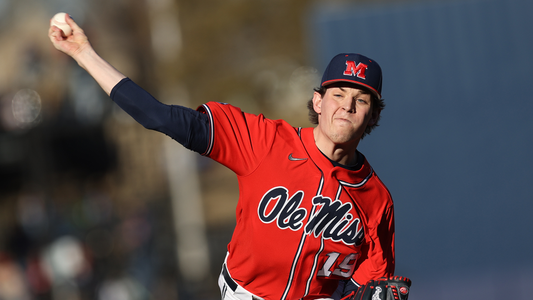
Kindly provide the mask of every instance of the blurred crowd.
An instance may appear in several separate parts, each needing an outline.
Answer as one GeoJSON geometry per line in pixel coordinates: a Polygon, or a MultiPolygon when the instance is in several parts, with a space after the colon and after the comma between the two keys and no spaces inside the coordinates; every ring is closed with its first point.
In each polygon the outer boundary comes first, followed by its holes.
{"type": "MultiPolygon", "coordinates": [[[[68,58],[52,49],[47,36],[49,18],[67,1],[1,1],[0,42],[0,122],[0,300],[64,299],[177,299],[179,289],[182,296],[188,294],[187,289],[180,289],[175,258],[175,240],[167,193],[163,190],[166,184],[160,163],[147,157],[149,151],[157,151],[158,143],[148,137],[131,121],[120,114],[91,78],[68,58]],[[129,145],[138,144],[134,149],[129,145]]],[[[73,12],[81,23],[95,9],[86,1],[69,1],[73,12]]],[[[85,26],[97,44],[101,33],[95,26],[85,26]]],[[[184,298],[196,299],[195,292],[184,298]]]]}
{"type": "Polygon", "coordinates": [[[6,241],[0,256],[0,299],[102,299],[150,299],[159,294],[158,298],[176,298],[177,289],[172,252],[172,240],[161,239],[165,236],[164,229],[158,233],[158,240],[153,235],[158,226],[153,219],[164,218],[164,213],[156,208],[142,206],[124,211],[117,210],[107,193],[97,188],[88,188],[78,195],[79,199],[51,199],[37,191],[20,195],[16,203],[16,213],[11,227],[6,233],[6,241]]]}

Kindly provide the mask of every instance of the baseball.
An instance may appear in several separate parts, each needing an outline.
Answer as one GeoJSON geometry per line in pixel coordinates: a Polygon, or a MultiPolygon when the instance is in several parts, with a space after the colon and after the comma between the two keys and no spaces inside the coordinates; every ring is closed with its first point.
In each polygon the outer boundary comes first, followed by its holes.
{"type": "Polygon", "coordinates": [[[66,13],[62,12],[55,14],[53,18],[52,19],[51,25],[53,25],[61,29],[63,32],[65,36],[69,36],[72,32],[72,31],[71,27],[67,24],[65,20],[66,17],[66,13]]]}

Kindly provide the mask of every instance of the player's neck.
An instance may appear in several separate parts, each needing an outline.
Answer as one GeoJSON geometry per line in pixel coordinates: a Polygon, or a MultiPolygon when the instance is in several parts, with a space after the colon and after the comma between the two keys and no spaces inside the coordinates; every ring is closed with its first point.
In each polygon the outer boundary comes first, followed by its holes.
{"type": "Polygon", "coordinates": [[[352,152],[348,152],[344,149],[339,148],[331,150],[332,151],[325,151],[317,145],[317,146],[322,153],[331,160],[340,164],[350,166],[348,165],[353,165],[357,164],[357,152],[355,148],[352,152]]]}
{"type": "Polygon", "coordinates": [[[330,140],[319,134],[317,130],[314,130],[315,143],[318,149],[327,157],[331,160],[343,165],[353,165],[357,163],[357,147],[360,140],[354,141],[349,142],[351,143],[338,144],[334,143],[330,140]]]}

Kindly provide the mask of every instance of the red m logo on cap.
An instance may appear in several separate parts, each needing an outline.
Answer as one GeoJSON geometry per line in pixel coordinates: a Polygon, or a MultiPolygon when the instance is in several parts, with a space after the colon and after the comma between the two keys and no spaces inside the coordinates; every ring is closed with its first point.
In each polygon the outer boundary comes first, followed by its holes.
{"type": "Polygon", "coordinates": [[[355,61],[346,61],[346,69],[343,74],[349,76],[356,76],[362,79],[366,79],[365,71],[369,67],[365,64],[361,63],[355,64],[355,61]]]}

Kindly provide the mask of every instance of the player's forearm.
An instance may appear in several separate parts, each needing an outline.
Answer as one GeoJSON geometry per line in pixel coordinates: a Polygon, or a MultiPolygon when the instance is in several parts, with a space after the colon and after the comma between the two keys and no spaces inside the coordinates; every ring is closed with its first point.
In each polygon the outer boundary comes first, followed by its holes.
{"type": "Polygon", "coordinates": [[[73,57],[79,65],[89,73],[97,82],[105,92],[109,95],[116,84],[126,77],[96,53],[93,48],[87,46],[87,48],[75,55],[73,57]]]}

